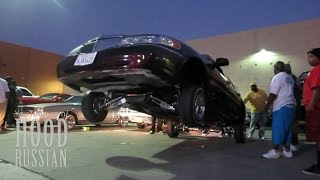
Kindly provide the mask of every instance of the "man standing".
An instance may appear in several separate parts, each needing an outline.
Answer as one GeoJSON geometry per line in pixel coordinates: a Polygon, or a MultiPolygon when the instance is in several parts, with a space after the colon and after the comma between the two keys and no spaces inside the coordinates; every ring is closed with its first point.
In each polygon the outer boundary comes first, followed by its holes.
{"type": "Polygon", "coordinates": [[[320,48],[316,48],[308,52],[308,62],[313,68],[305,79],[303,91],[303,101],[306,111],[306,134],[307,140],[312,142],[316,142],[317,158],[317,164],[313,165],[310,167],[302,171],[303,173],[312,175],[316,175],[320,176],[320,48]]]}
{"type": "Polygon", "coordinates": [[[7,76],[3,78],[7,81],[8,85],[10,91],[8,100],[6,113],[5,120],[7,121],[7,125],[10,126],[14,126],[16,123],[14,116],[14,114],[17,109],[18,104],[19,102],[18,97],[16,91],[17,93],[17,85],[13,78],[11,76],[7,76]]]}
{"type": "Polygon", "coordinates": [[[285,64],[281,61],[277,61],[274,66],[274,71],[275,75],[272,79],[270,87],[270,92],[268,100],[266,107],[266,110],[268,110],[272,104],[273,107],[272,112],[273,110],[272,131],[272,140],[273,148],[262,156],[265,158],[279,158],[280,156],[279,146],[282,145],[285,147],[282,154],[287,158],[292,158],[292,151],[290,150],[291,138],[291,127],[294,121],[295,110],[296,102],[293,91],[294,81],[285,71],[285,64]]]}
{"type": "Polygon", "coordinates": [[[157,129],[158,134],[163,134],[162,130],[163,120],[159,118],[155,118],[157,117],[153,115],[152,118],[151,128],[149,133],[152,134],[154,134],[156,129],[157,129]]]}
{"type": "Polygon", "coordinates": [[[7,100],[9,96],[9,88],[7,83],[5,79],[0,78],[0,131],[3,131],[2,126],[4,122],[4,118],[6,113],[7,105],[7,100]]]}
{"type": "Polygon", "coordinates": [[[247,93],[243,101],[244,101],[245,105],[249,100],[250,104],[251,115],[250,126],[247,135],[248,138],[251,138],[253,135],[257,124],[259,121],[259,128],[260,126],[259,133],[259,138],[261,139],[265,139],[264,135],[265,133],[265,125],[267,121],[267,118],[265,110],[266,103],[268,99],[268,96],[266,92],[261,89],[258,88],[256,83],[251,83],[250,86],[251,90],[247,93]]]}
{"type": "Polygon", "coordinates": [[[302,100],[301,91],[299,85],[297,81],[297,77],[292,73],[290,64],[285,64],[285,72],[290,75],[290,76],[294,81],[294,89],[293,87],[294,92],[294,96],[296,100],[297,106],[295,113],[295,117],[294,122],[292,126],[291,133],[292,131],[292,144],[289,148],[293,151],[297,151],[298,149],[298,142],[299,124],[299,120],[300,120],[302,116],[301,108],[301,98],[302,100]]]}

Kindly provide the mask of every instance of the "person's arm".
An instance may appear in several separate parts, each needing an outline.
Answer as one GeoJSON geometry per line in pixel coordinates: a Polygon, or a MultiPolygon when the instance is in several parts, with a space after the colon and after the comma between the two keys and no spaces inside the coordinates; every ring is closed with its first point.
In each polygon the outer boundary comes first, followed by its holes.
{"type": "Polygon", "coordinates": [[[306,108],[307,111],[314,111],[316,108],[317,101],[318,103],[320,99],[320,87],[317,87],[313,89],[312,92],[313,92],[312,95],[311,101],[310,103],[306,108]]]}
{"type": "Polygon", "coordinates": [[[9,92],[5,92],[6,101],[7,99],[8,101],[10,94],[9,92]]]}
{"type": "Polygon", "coordinates": [[[274,101],[277,97],[277,95],[270,93],[269,95],[265,109],[268,110],[269,110],[271,105],[272,105],[274,101]]]}
{"type": "Polygon", "coordinates": [[[249,96],[250,92],[248,92],[243,100],[244,104],[246,104],[249,100],[249,96]]]}

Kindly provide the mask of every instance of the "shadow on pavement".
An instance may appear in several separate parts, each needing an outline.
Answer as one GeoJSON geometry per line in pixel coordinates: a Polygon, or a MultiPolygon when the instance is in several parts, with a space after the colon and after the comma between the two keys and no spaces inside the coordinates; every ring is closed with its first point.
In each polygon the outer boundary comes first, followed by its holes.
{"type": "MultiPolygon", "coordinates": [[[[106,159],[106,164],[122,170],[138,172],[137,176],[131,177],[125,173],[118,179],[143,178],[143,172],[153,169],[158,169],[175,175],[174,179],[234,179],[236,180],[245,178],[246,180],[269,179],[290,179],[294,180],[309,179],[316,179],[316,177],[308,176],[301,173],[301,169],[310,165],[309,159],[313,159],[315,150],[314,145],[306,144],[302,144],[300,152],[294,154],[294,157],[290,159],[283,158],[270,160],[262,158],[262,154],[269,150],[271,146],[271,141],[255,140],[251,140],[245,144],[235,144],[233,138],[185,138],[186,140],[152,156],[151,159],[126,156],[116,156],[106,159]],[[164,161],[166,163],[156,163],[152,162],[154,158],[164,161]]],[[[155,175],[155,179],[161,179],[165,177],[155,175]]]]}

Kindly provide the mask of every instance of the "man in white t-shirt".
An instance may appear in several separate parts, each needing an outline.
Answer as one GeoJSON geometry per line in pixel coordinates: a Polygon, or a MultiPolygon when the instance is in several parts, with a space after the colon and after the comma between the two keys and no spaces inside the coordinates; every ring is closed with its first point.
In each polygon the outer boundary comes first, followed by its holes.
{"type": "Polygon", "coordinates": [[[5,80],[1,78],[0,79],[0,131],[4,130],[2,128],[2,124],[4,123],[4,119],[6,112],[7,106],[7,102],[9,95],[9,88],[6,80],[5,80]]]}
{"type": "Polygon", "coordinates": [[[291,128],[294,122],[294,118],[296,105],[296,101],[294,95],[293,86],[294,88],[294,81],[285,71],[285,64],[281,61],[277,61],[274,66],[274,71],[275,75],[272,79],[269,91],[270,91],[269,98],[266,106],[266,110],[268,110],[272,104],[272,112],[273,110],[272,119],[272,140],[273,148],[265,154],[263,154],[263,157],[268,158],[279,158],[281,154],[287,158],[292,158],[292,153],[290,149],[291,139],[291,128]],[[284,145],[283,152],[282,150],[280,154],[279,145],[284,145]]]}

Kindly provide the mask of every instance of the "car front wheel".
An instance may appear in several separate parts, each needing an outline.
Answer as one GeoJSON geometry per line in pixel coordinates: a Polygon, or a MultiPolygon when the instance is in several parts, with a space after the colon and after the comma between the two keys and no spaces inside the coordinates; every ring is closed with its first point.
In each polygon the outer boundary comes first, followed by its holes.
{"type": "Polygon", "coordinates": [[[144,129],[145,127],[145,125],[141,123],[137,123],[138,130],[139,129],[144,129]]]}
{"type": "Polygon", "coordinates": [[[67,125],[67,129],[73,129],[77,123],[77,117],[76,119],[75,115],[70,114],[66,116],[65,119],[67,125]]]}
{"type": "Polygon", "coordinates": [[[179,129],[177,125],[177,122],[170,120],[168,120],[167,123],[167,132],[168,136],[172,138],[176,138],[179,134],[179,129]]]}
{"type": "Polygon", "coordinates": [[[98,123],[103,121],[106,118],[108,111],[101,107],[105,102],[105,95],[102,93],[91,92],[87,92],[84,96],[82,100],[82,111],[85,118],[89,121],[94,123],[98,123]]]}
{"type": "Polygon", "coordinates": [[[123,120],[125,119],[121,118],[118,120],[118,126],[121,127],[127,127],[128,125],[128,120],[123,120]]]}

